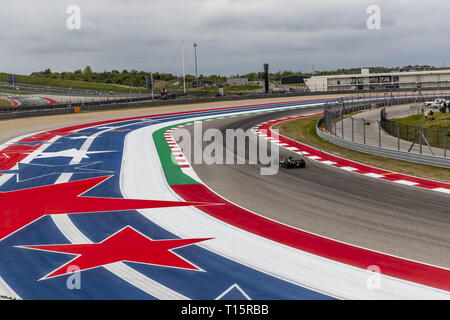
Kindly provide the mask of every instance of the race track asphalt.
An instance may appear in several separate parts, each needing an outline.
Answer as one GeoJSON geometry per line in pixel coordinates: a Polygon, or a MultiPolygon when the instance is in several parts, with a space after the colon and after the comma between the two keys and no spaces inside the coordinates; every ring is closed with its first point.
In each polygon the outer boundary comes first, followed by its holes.
{"type": "MultiPolygon", "coordinates": [[[[228,165],[193,164],[193,168],[206,185],[227,199],[248,209],[283,223],[317,234],[355,245],[397,256],[443,267],[450,267],[450,200],[448,195],[401,185],[363,176],[321,164],[307,159],[307,167],[303,169],[281,169],[276,175],[266,176],[260,175],[261,165],[236,164],[228,165]]],[[[215,128],[221,130],[241,128],[245,130],[263,122],[287,116],[321,112],[319,107],[305,109],[277,112],[208,121],[203,123],[203,129],[215,128]]],[[[280,157],[290,156],[290,151],[281,148],[280,157]]],[[[187,129],[193,132],[193,126],[186,126],[187,129]]]]}

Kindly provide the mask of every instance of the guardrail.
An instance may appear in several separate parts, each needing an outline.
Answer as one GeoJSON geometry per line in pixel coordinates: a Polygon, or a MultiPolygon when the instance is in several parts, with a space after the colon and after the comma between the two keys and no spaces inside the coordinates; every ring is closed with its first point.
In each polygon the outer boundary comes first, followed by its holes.
{"type": "MultiPolygon", "coordinates": [[[[336,136],[321,130],[320,128],[325,122],[325,118],[321,118],[316,125],[316,132],[319,137],[327,141],[336,145],[356,151],[388,158],[410,162],[445,168],[450,168],[450,158],[413,153],[385,148],[382,147],[364,144],[342,139],[336,136]]],[[[376,105],[381,108],[385,103],[381,103],[376,105]]],[[[360,103],[361,107],[368,103],[360,103]]]]}

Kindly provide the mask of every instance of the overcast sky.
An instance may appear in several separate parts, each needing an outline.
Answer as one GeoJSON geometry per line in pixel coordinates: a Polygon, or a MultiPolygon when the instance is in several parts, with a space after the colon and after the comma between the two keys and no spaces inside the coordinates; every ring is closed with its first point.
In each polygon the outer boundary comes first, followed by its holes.
{"type": "Polygon", "coordinates": [[[263,63],[270,63],[271,71],[288,70],[310,72],[313,67],[317,70],[370,66],[400,66],[412,64],[426,64],[438,66],[450,65],[450,1],[444,0],[198,0],[0,0],[1,7],[0,14],[0,71],[25,74],[50,68],[54,71],[72,71],[90,65],[94,71],[132,69],[182,74],[181,51],[183,39],[187,73],[194,74],[194,58],[193,41],[198,42],[198,57],[199,73],[208,74],[218,73],[227,75],[261,71],[263,63]],[[368,30],[366,22],[369,16],[366,11],[368,5],[377,5],[381,10],[381,30],[368,30]],[[78,5],[81,10],[81,30],[69,30],[65,24],[70,15],[66,12],[69,5],[78,5]]]}

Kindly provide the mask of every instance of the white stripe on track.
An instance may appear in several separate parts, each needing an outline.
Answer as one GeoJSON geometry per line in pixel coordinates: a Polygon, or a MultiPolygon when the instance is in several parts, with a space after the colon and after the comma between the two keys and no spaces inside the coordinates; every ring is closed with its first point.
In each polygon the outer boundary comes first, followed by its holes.
{"type": "Polygon", "coordinates": [[[450,194],[450,189],[440,188],[434,188],[436,189],[432,189],[432,190],[445,193],[448,194],[450,194]]]}
{"type": "MultiPolygon", "coordinates": [[[[8,298],[21,299],[21,297],[4,281],[0,276],[0,296],[3,296],[8,298]]],[[[2,300],[1,297],[0,300],[2,300]]]]}

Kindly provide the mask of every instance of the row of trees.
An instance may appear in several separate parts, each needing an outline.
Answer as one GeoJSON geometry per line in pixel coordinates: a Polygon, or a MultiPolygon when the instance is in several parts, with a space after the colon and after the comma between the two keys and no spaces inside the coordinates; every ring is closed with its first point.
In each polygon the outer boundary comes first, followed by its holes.
{"type": "MultiPolygon", "coordinates": [[[[146,77],[149,73],[142,71],[133,70],[129,71],[125,69],[121,71],[116,70],[101,72],[93,72],[89,65],[82,70],[80,69],[73,72],[53,72],[49,69],[39,72],[32,73],[31,76],[39,77],[43,77],[62,80],[73,80],[89,82],[103,83],[139,87],[145,87],[146,81],[146,77]]],[[[173,81],[179,77],[167,73],[154,73],[153,76],[155,80],[173,81]]]]}
{"type": "MultiPolygon", "coordinates": [[[[49,69],[39,72],[32,73],[31,76],[42,77],[64,80],[73,80],[113,84],[140,87],[145,87],[145,77],[150,74],[146,72],[134,70],[129,71],[125,70],[120,71],[116,70],[101,72],[93,72],[90,66],[88,66],[82,70],[80,69],[73,72],[53,72],[49,69]]],[[[154,80],[173,81],[178,80],[180,83],[183,79],[179,76],[167,73],[161,73],[157,72],[153,74],[154,80]]],[[[270,79],[274,81],[279,81],[282,77],[294,75],[299,75],[306,76],[311,74],[304,74],[300,72],[284,71],[280,71],[276,73],[270,73],[270,79]]],[[[218,84],[222,84],[226,82],[227,78],[226,76],[218,75],[205,75],[201,74],[198,78],[200,80],[208,80],[218,84]]],[[[247,78],[251,81],[264,80],[264,72],[255,72],[253,73],[232,75],[231,77],[242,77],[247,78]]],[[[186,77],[186,82],[190,83],[195,80],[195,76],[188,74],[186,77]]]]}
{"type": "MultiPolygon", "coordinates": [[[[93,72],[91,66],[87,66],[82,70],[80,69],[73,72],[53,72],[49,69],[38,72],[33,72],[30,76],[38,77],[42,77],[63,80],[73,80],[89,82],[103,83],[121,85],[139,87],[145,87],[146,82],[146,78],[149,74],[148,72],[133,70],[129,71],[125,69],[121,71],[116,70],[101,72],[93,72]]],[[[162,73],[157,72],[153,73],[153,80],[160,80],[169,82],[178,80],[179,82],[183,81],[182,77],[168,73],[162,73]]],[[[226,81],[226,77],[218,75],[200,75],[199,80],[209,80],[215,83],[221,83],[226,81]]],[[[188,83],[195,80],[195,76],[187,74],[185,78],[188,83]]]]}

